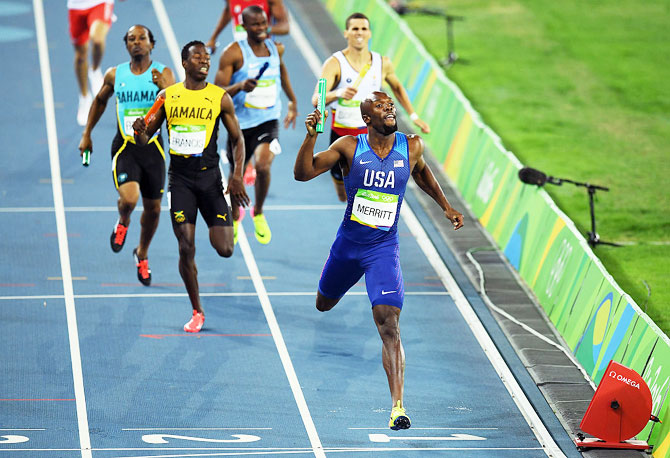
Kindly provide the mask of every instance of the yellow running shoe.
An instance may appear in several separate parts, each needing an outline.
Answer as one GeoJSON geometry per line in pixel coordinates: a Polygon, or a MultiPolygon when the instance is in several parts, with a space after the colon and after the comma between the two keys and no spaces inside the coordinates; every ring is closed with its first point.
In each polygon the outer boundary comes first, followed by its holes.
{"type": "Polygon", "coordinates": [[[234,244],[237,244],[238,238],[238,228],[240,224],[240,220],[235,220],[233,221],[234,235],[234,244]]]}
{"type": "Polygon", "coordinates": [[[405,409],[401,405],[401,401],[397,401],[397,405],[392,408],[389,424],[390,429],[395,430],[405,429],[409,429],[411,425],[411,422],[409,418],[406,414],[405,409]]]}
{"type": "Polygon", "coordinates": [[[262,244],[266,244],[270,243],[271,237],[271,232],[268,224],[264,215],[265,214],[253,215],[253,220],[255,228],[255,235],[258,241],[262,244]]]}

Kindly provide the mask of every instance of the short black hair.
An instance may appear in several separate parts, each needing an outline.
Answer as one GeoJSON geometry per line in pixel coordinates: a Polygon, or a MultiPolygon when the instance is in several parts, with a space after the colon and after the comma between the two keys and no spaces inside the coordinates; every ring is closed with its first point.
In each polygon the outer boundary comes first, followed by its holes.
{"type": "Polygon", "coordinates": [[[190,47],[198,45],[202,45],[204,48],[205,44],[201,41],[197,40],[193,40],[189,42],[182,48],[181,55],[182,61],[188,60],[189,52],[190,47]]]}
{"type": "Polygon", "coordinates": [[[152,45],[155,45],[155,41],[154,36],[152,32],[148,27],[141,24],[136,24],[132,26],[131,26],[126,33],[123,38],[124,43],[127,45],[128,35],[128,31],[133,28],[136,27],[140,27],[144,28],[147,32],[149,36],[149,39],[152,45]]]}
{"type": "Polygon", "coordinates": [[[368,21],[368,24],[370,24],[370,21],[368,17],[362,13],[358,12],[355,12],[348,16],[345,22],[345,30],[347,30],[349,26],[350,20],[355,19],[364,19],[368,21]]]}
{"type": "Polygon", "coordinates": [[[247,7],[242,11],[242,22],[245,23],[245,19],[250,15],[255,14],[265,14],[265,11],[260,6],[256,5],[251,5],[247,7]]]}

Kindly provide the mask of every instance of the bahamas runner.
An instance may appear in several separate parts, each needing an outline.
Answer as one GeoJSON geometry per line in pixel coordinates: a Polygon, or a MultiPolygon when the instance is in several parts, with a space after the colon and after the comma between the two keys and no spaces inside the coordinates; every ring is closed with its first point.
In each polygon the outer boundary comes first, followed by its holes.
{"type": "Polygon", "coordinates": [[[228,205],[225,199],[217,149],[218,122],[223,123],[234,146],[235,175],[231,175],[226,193],[230,193],[232,201],[239,205],[247,205],[249,201],[242,182],[242,169],[244,158],[244,141],[240,131],[232,100],[225,90],[206,82],[210,65],[210,56],[202,42],[192,41],[185,45],[181,54],[185,75],[185,81],[169,87],[159,93],[158,97],[164,97],[165,102],[147,126],[143,118],[137,118],[133,125],[137,142],[143,145],[166,119],[169,137],[170,155],[168,198],[173,229],[179,245],[179,271],[186,287],[193,310],[191,320],[183,326],[186,332],[199,332],[204,324],[204,312],[200,300],[195,259],[195,226],[198,209],[208,226],[210,243],[221,257],[231,257],[234,247],[232,222],[228,205]]]}
{"type": "Polygon", "coordinates": [[[420,136],[397,133],[396,112],[393,100],[383,92],[373,92],[359,105],[362,118],[368,128],[368,133],[338,138],[327,150],[312,155],[317,136],[315,126],[322,116],[317,109],[305,120],[307,135],[297,155],[294,171],[296,180],[307,181],[331,169],[334,164],[342,164],[348,200],[344,216],[322,272],[317,291],[316,308],[320,311],[327,311],[333,308],[345,294],[364,274],[368,296],[371,302],[373,317],[382,341],[382,362],[387,375],[392,401],[392,407],[389,427],[394,430],[410,428],[411,423],[403,405],[404,369],[405,363],[398,322],[404,299],[404,284],[399,262],[397,225],[406,185],[411,174],[418,186],[437,202],[454,228],[459,229],[463,224],[463,215],[451,207],[435,178],[423,158],[424,143],[420,136]]]}
{"type": "MultiPolygon", "coordinates": [[[[224,87],[233,98],[236,113],[244,136],[246,152],[245,165],[253,156],[256,173],[253,218],[256,239],[264,245],[271,241],[271,232],[263,211],[263,205],[269,190],[271,175],[270,169],[275,156],[281,153],[281,147],[278,140],[279,120],[281,113],[280,84],[288,99],[288,111],[284,121],[284,127],[295,126],[297,114],[297,103],[291,85],[288,73],[282,60],[284,46],[267,38],[267,18],[263,9],[257,6],[249,6],[243,12],[243,25],[247,33],[247,38],[230,44],[224,51],[220,59],[219,67],[214,84],[224,87]],[[260,79],[255,79],[264,64],[269,64],[260,79]]],[[[237,206],[233,206],[235,241],[242,214],[237,206]]],[[[229,138],[227,151],[232,174],[233,167],[231,142],[229,138]]]]}
{"type": "Polygon", "coordinates": [[[111,96],[116,95],[117,132],[112,142],[112,175],[119,197],[117,204],[119,215],[110,238],[111,249],[118,253],[124,246],[131,216],[141,193],[143,205],[139,243],[133,252],[139,281],[148,287],[151,282],[151,271],[148,265],[148,250],[159,221],[165,178],[165,158],[161,133],[156,131],[146,146],[136,145],[132,125],[137,116],[144,116],[153,104],[158,91],[174,83],[175,79],[171,70],[160,63],[151,61],[151,52],[155,45],[154,35],[146,26],[133,25],[125,35],[124,41],[131,60],[110,69],[105,73],[102,86],[92,103],[79,146],[80,154],[85,150],[93,151],[91,132],[101,117],[111,96]]]}
{"type": "MultiPolygon", "coordinates": [[[[395,97],[414,123],[425,133],[431,132],[429,126],[415,113],[406,91],[396,76],[393,64],[389,58],[369,50],[369,42],[371,38],[371,30],[368,18],[363,13],[353,13],[346,19],[344,35],[348,47],[335,53],[324,62],[320,77],[327,80],[327,88],[326,102],[333,111],[330,141],[332,142],[344,135],[356,135],[367,132],[367,127],[362,120],[359,105],[371,92],[381,90],[382,82],[387,82],[395,97]]],[[[347,198],[343,181],[341,164],[335,164],[331,170],[331,174],[339,199],[344,202],[347,198]]],[[[318,85],[312,98],[312,103],[316,107],[318,96],[318,85]]]]}

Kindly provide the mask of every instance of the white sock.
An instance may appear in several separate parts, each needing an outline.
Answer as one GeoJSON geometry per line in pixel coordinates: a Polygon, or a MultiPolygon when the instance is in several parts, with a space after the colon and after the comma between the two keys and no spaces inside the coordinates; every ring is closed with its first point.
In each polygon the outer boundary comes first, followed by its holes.
{"type": "Polygon", "coordinates": [[[102,72],[100,68],[93,70],[89,67],[88,74],[89,81],[91,88],[92,94],[97,94],[102,86],[104,79],[102,72]]]}

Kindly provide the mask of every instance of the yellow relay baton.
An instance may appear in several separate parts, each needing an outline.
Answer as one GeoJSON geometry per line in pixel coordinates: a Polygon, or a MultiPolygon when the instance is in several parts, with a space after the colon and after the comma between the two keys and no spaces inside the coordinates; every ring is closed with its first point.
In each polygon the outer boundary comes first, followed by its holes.
{"type": "Polygon", "coordinates": [[[365,64],[359,73],[359,74],[357,78],[354,82],[352,86],[353,88],[357,89],[360,84],[362,80],[365,76],[370,68],[370,64],[365,64]]]}

